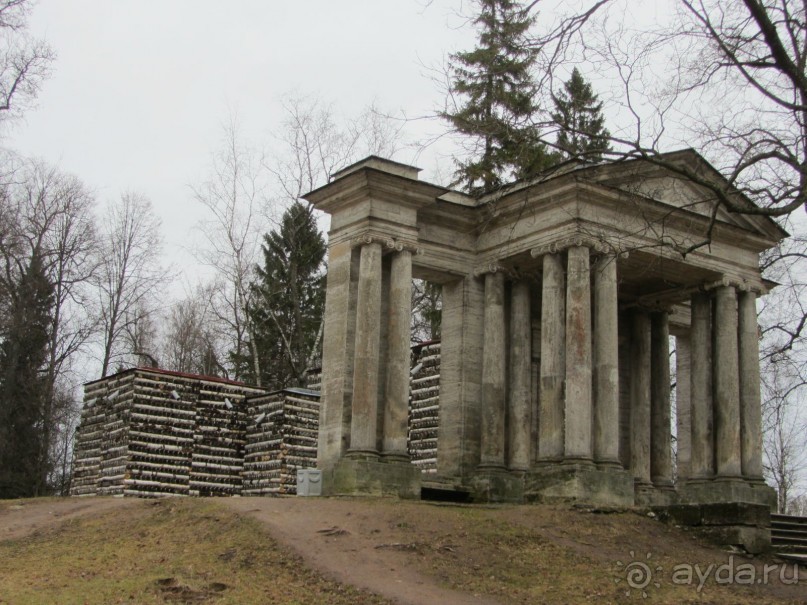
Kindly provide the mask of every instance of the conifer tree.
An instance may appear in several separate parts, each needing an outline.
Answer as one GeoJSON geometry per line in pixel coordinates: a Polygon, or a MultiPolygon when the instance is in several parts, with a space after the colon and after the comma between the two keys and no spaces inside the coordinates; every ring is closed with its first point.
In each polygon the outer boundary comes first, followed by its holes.
{"type": "Polygon", "coordinates": [[[257,348],[264,374],[262,384],[271,388],[280,388],[293,385],[304,386],[313,352],[318,345],[324,306],[324,261],[326,246],[310,208],[296,201],[283,215],[279,228],[264,236],[263,252],[264,256],[263,266],[257,268],[258,278],[252,287],[252,301],[249,312],[254,323],[257,348]]]}
{"type": "Polygon", "coordinates": [[[45,384],[42,371],[47,356],[49,337],[50,315],[53,305],[53,287],[47,278],[40,257],[35,254],[17,277],[16,284],[6,284],[4,294],[7,298],[6,312],[0,323],[0,499],[35,496],[43,488],[47,469],[40,468],[39,456],[44,438],[42,412],[45,384]]]}
{"type": "Polygon", "coordinates": [[[450,92],[462,99],[462,105],[452,111],[446,110],[440,114],[456,131],[473,139],[473,150],[468,160],[457,160],[456,181],[473,194],[492,192],[512,178],[529,178],[550,165],[554,159],[541,141],[540,132],[533,119],[538,109],[534,101],[536,88],[530,73],[537,59],[537,50],[527,45],[527,33],[534,20],[516,0],[477,0],[480,11],[474,21],[479,33],[477,46],[472,50],[451,55],[450,72],[450,92]]]}
{"type": "Polygon", "coordinates": [[[554,97],[555,111],[552,116],[559,129],[557,144],[565,159],[575,157],[590,161],[600,161],[604,153],[610,150],[609,138],[610,133],[604,126],[604,117],[601,112],[602,104],[590,85],[575,67],[570,78],[564,85],[564,90],[554,97]]]}

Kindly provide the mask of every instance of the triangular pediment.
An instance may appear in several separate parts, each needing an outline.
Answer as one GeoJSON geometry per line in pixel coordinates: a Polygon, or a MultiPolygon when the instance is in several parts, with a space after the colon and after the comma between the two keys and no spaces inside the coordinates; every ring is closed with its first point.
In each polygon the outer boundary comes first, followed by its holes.
{"type": "Polygon", "coordinates": [[[722,175],[692,149],[661,155],[653,161],[645,160],[634,160],[598,166],[581,172],[593,181],[635,195],[711,219],[716,210],[715,219],[717,223],[748,231],[775,243],[789,235],[769,216],[731,212],[723,204],[718,204],[715,191],[710,188],[712,184],[732,197],[738,204],[753,208],[753,203],[730,185],[722,175]],[[689,174],[696,175],[700,183],[688,178],[689,174]]]}

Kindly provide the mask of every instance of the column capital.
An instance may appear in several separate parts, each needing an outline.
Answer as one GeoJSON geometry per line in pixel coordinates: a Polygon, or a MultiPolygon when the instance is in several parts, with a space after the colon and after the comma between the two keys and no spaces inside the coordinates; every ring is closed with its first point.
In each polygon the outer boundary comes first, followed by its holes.
{"type": "Polygon", "coordinates": [[[418,255],[423,253],[422,249],[418,247],[416,242],[409,241],[391,238],[387,238],[384,243],[385,249],[389,251],[399,252],[406,251],[414,255],[418,255]]]}
{"type": "Polygon", "coordinates": [[[475,266],[472,271],[473,277],[481,277],[487,274],[498,273],[502,273],[507,278],[513,278],[518,277],[518,273],[512,269],[505,266],[494,261],[489,263],[475,266]]]}
{"type": "Polygon", "coordinates": [[[603,238],[599,238],[587,235],[579,234],[575,235],[559,238],[536,247],[530,250],[530,255],[534,258],[538,258],[546,254],[555,253],[559,253],[573,247],[587,247],[591,252],[599,254],[611,254],[620,258],[627,258],[629,252],[621,250],[616,244],[603,238]]]}
{"type": "Polygon", "coordinates": [[[367,231],[351,238],[351,247],[359,247],[370,244],[376,243],[382,246],[383,252],[389,252],[393,251],[400,252],[405,250],[414,255],[422,254],[422,250],[418,247],[416,242],[394,238],[388,235],[369,231],[367,231]]]}
{"type": "Polygon", "coordinates": [[[715,281],[702,284],[699,289],[707,292],[722,287],[732,287],[739,292],[754,292],[758,294],[763,294],[768,291],[762,284],[749,282],[748,280],[732,276],[725,275],[720,279],[715,281]]]}

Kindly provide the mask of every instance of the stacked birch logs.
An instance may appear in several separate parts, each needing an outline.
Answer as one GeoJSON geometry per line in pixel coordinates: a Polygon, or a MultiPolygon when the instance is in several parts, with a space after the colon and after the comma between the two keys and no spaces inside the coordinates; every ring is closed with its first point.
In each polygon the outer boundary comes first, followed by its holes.
{"type": "Polygon", "coordinates": [[[194,410],[198,389],[195,381],[179,375],[173,376],[166,373],[149,372],[137,370],[136,375],[130,422],[129,462],[124,483],[124,494],[131,496],[173,496],[188,495],[189,488],[190,457],[192,452],[195,423],[195,414],[194,410]]]}
{"type": "Polygon", "coordinates": [[[309,370],[307,375],[306,388],[310,390],[321,392],[322,372],[321,367],[316,367],[309,370]]]}
{"type": "Polygon", "coordinates": [[[437,446],[440,368],[440,341],[431,341],[412,347],[413,367],[411,371],[408,447],[412,463],[425,474],[435,474],[437,470],[437,446]]]}
{"type": "Polygon", "coordinates": [[[100,477],[100,469],[102,454],[102,440],[106,411],[105,398],[107,394],[107,382],[94,382],[85,385],[85,399],[74,447],[74,456],[70,495],[75,496],[97,495],[100,477]]]}
{"type": "Polygon", "coordinates": [[[190,487],[190,495],[220,496],[241,494],[241,490],[246,422],[244,396],[237,393],[230,384],[202,383],[196,407],[194,442],[191,466],[190,487]]]}
{"type": "Polygon", "coordinates": [[[245,428],[244,401],[247,396],[262,394],[263,390],[220,379],[140,368],[126,371],[85,385],[85,405],[75,444],[74,472],[70,495],[123,495],[130,496],[231,495],[240,493],[245,428]]]}
{"type": "Polygon", "coordinates": [[[104,420],[102,425],[101,456],[98,490],[98,495],[122,495],[124,490],[124,480],[127,470],[129,438],[130,434],[129,427],[131,403],[134,393],[134,373],[125,373],[113,376],[107,383],[107,389],[105,397],[104,420]]]}
{"type": "Polygon", "coordinates": [[[316,467],[317,444],[320,400],[320,392],[310,389],[291,388],[249,399],[246,452],[244,458],[244,478],[243,495],[284,494],[296,494],[296,473],[298,469],[316,467]]]}

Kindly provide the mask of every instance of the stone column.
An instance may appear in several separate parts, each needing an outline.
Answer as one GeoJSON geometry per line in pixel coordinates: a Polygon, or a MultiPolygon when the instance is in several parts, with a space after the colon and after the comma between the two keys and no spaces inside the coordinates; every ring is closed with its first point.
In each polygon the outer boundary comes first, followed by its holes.
{"type": "Polygon", "coordinates": [[[393,254],[391,262],[387,340],[387,366],[383,428],[383,456],[394,459],[409,460],[407,449],[408,411],[410,370],[410,331],[411,309],[412,267],[411,251],[402,250],[393,254]]]}
{"type": "Polygon", "coordinates": [[[464,478],[476,471],[480,459],[481,391],[484,339],[484,280],[468,275],[463,279],[442,285],[441,355],[437,466],[438,473],[442,476],[464,478]]]}
{"type": "Polygon", "coordinates": [[[618,318],[617,295],[617,260],[613,254],[600,257],[595,266],[594,276],[593,378],[594,392],[594,405],[593,446],[595,462],[599,465],[621,467],[619,459],[619,391],[618,368],[618,318]]]}
{"type": "Polygon", "coordinates": [[[712,389],[712,306],[710,297],[703,293],[694,293],[691,298],[690,357],[690,411],[691,441],[690,480],[700,480],[711,478],[714,474],[713,396],[712,389]]]}
{"type": "Polygon", "coordinates": [[[349,454],[359,457],[370,456],[377,456],[378,386],[382,268],[382,250],[380,242],[366,243],[361,247],[356,310],[357,321],[355,331],[355,353],[350,448],[349,454]]]}
{"type": "Polygon", "coordinates": [[[691,409],[690,390],[691,386],[690,345],[689,336],[678,334],[676,338],[676,413],[677,435],[677,476],[679,480],[686,480],[690,475],[691,445],[691,409]]]}
{"type": "Polygon", "coordinates": [[[543,258],[541,313],[541,350],[540,365],[538,462],[558,461],[564,456],[564,413],[565,345],[565,288],[564,271],[560,254],[546,254],[543,258]]]}
{"type": "Polygon", "coordinates": [[[359,254],[352,249],[350,240],[330,244],[324,324],[322,401],[318,436],[318,467],[324,468],[335,464],[350,446],[350,426],[353,368],[353,350],[355,343],[355,311],[359,254]]]}
{"type": "Polygon", "coordinates": [[[484,339],[482,379],[482,421],[480,469],[496,470],[505,468],[505,434],[506,358],[505,335],[504,294],[504,275],[500,270],[485,274],[484,339]]]}
{"type": "Polygon", "coordinates": [[[651,416],[651,333],[649,316],[645,312],[636,311],[632,316],[630,362],[630,372],[631,438],[630,442],[631,468],[635,482],[639,485],[650,485],[651,470],[650,465],[650,456],[651,436],[650,432],[651,416]]]}
{"type": "Polygon", "coordinates": [[[593,457],[592,440],[592,368],[591,315],[591,291],[589,249],[584,246],[573,246],[567,251],[566,348],[565,457],[567,461],[591,461],[593,457]]]}
{"type": "Polygon", "coordinates": [[[741,407],[741,461],[742,473],[745,478],[762,482],[762,445],[759,349],[759,340],[756,309],[756,294],[752,292],[743,292],[739,294],[738,320],[740,397],[741,407]]]}
{"type": "Polygon", "coordinates": [[[715,346],[713,363],[714,381],[715,431],[716,472],[718,477],[741,477],[740,405],[738,337],[736,292],[734,286],[721,286],[716,288],[715,309],[715,346]]]}
{"type": "Polygon", "coordinates": [[[511,296],[510,347],[510,380],[508,418],[508,465],[510,470],[526,471],[530,466],[531,400],[531,339],[530,292],[529,283],[523,279],[513,283],[511,296]]]}
{"type": "Polygon", "coordinates": [[[672,487],[671,421],[669,343],[669,325],[667,312],[656,312],[651,315],[651,480],[655,487],[672,487]]]}

